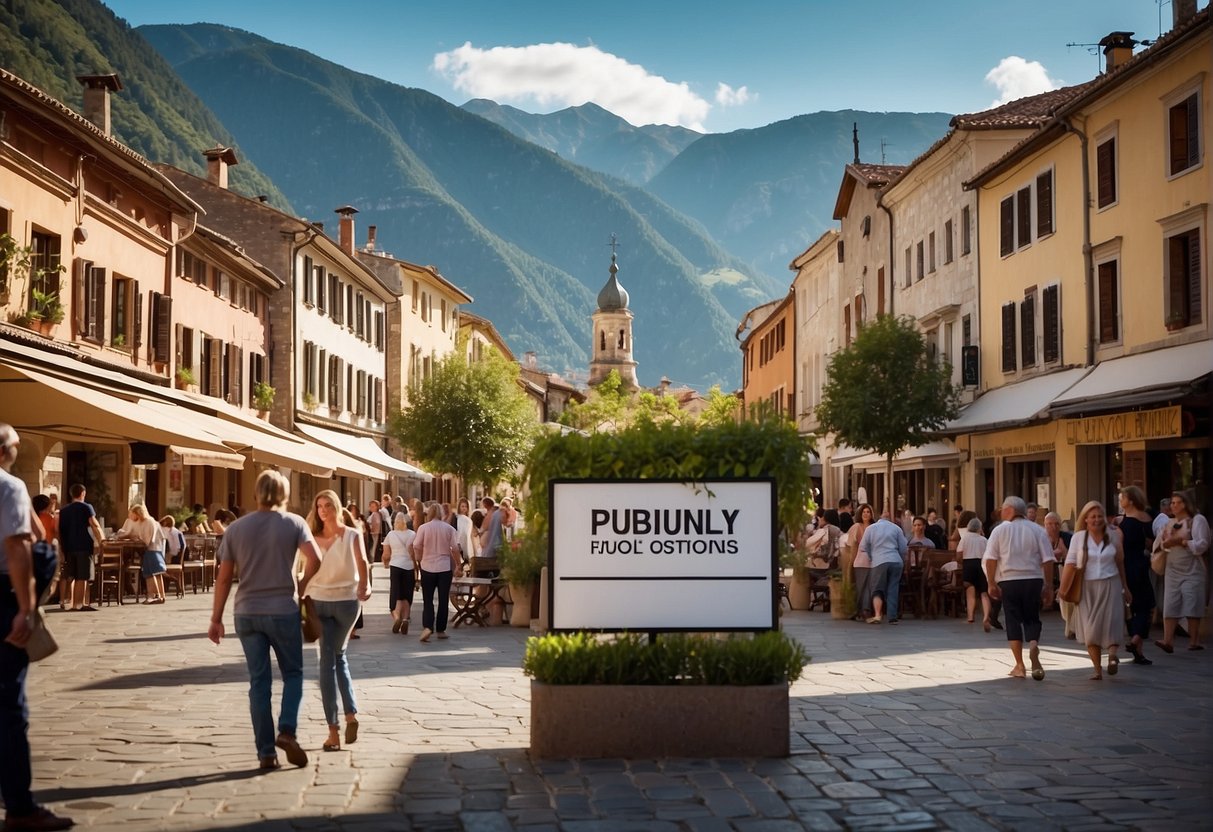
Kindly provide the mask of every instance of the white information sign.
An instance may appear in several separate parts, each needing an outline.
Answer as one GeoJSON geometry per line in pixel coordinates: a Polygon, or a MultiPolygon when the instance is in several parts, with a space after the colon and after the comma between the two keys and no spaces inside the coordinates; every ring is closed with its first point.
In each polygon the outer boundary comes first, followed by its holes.
{"type": "Polygon", "coordinates": [[[552,629],[557,630],[712,631],[773,629],[776,625],[775,485],[772,479],[698,482],[553,480],[550,485],[550,534],[549,571],[552,629]]]}

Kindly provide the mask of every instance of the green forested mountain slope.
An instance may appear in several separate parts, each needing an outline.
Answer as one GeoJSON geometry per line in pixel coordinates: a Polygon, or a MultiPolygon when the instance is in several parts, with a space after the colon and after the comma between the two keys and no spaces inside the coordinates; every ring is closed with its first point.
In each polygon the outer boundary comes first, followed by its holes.
{"type": "Polygon", "coordinates": [[[702,228],[643,191],[575,165],[425,91],[405,88],[351,71],[303,51],[225,27],[199,24],[140,29],[251,152],[301,213],[311,219],[330,221],[334,207],[347,203],[359,208],[359,226],[378,225],[380,246],[403,259],[434,264],[477,299],[472,309],[493,321],[515,351],[536,350],[542,362],[559,370],[584,371],[588,360],[589,320],[597,291],[606,280],[611,232],[620,237],[620,278],[631,294],[637,355],[642,382],[652,384],[663,374],[691,384],[737,384],[740,369],[732,330],[741,312],[781,290],[765,277],[754,276],[703,234],[702,228]]]}
{"type": "Polygon", "coordinates": [[[564,158],[594,170],[616,176],[634,184],[644,184],[685,148],[703,135],[684,127],[661,125],[635,126],[597,105],[589,103],[548,114],[534,114],[484,99],[474,99],[464,103],[463,108],[499,124],[517,136],[554,152],[564,158]]]}
{"type": "MultiPolygon", "coordinates": [[[[97,0],[11,0],[0,4],[0,65],[77,111],[82,111],[82,86],[75,80],[78,75],[118,73],[124,88],[112,97],[111,109],[113,136],[152,161],[166,162],[197,173],[205,172],[201,149],[219,144],[238,144],[224,126],[183,82],[159,53],[142,37],[97,0]]],[[[232,171],[232,189],[250,195],[265,195],[279,208],[290,208],[287,199],[255,165],[255,156],[244,154],[241,165],[232,171]]]]}
{"type": "Polygon", "coordinates": [[[675,208],[700,221],[715,240],[753,267],[772,275],[786,275],[789,262],[833,223],[832,213],[845,165],[853,160],[852,123],[858,123],[861,161],[881,163],[884,140],[884,164],[907,164],[948,131],[948,113],[878,113],[854,111],[807,114],[756,129],[706,135],[686,148],[646,185],[648,189],[675,208]]]}

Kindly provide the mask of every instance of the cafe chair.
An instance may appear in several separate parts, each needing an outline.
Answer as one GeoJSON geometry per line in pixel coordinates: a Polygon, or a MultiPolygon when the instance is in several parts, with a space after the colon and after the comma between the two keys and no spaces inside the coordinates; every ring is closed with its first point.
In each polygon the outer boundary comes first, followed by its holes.
{"type": "Polygon", "coordinates": [[[122,556],[120,551],[114,552],[108,552],[103,549],[98,557],[94,581],[94,592],[97,603],[112,603],[106,599],[112,597],[119,605],[123,604],[121,587],[122,573],[122,556]]]}

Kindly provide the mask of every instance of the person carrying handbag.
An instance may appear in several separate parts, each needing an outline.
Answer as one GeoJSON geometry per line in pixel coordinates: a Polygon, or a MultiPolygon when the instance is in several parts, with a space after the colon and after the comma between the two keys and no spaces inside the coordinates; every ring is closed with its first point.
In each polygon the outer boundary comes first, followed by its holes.
{"type": "Polygon", "coordinates": [[[1203,650],[1201,627],[1206,600],[1208,569],[1205,559],[1210,543],[1210,527],[1205,517],[1196,512],[1189,492],[1176,491],[1172,496],[1171,507],[1174,519],[1163,528],[1161,546],[1165,552],[1164,639],[1154,643],[1168,655],[1174,651],[1173,641],[1180,618],[1186,618],[1190,651],[1203,650]]]}
{"type": "Polygon", "coordinates": [[[32,556],[32,545],[36,530],[40,533],[26,486],[9,472],[17,457],[20,440],[16,431],[8,424],[0,424],[0,639],[0,745],[0,792],[5,804],[5,830],[61,830],[74,826],[70,818],[58,816],[34,801],[31,789],[32,772],[25,684],[30,657],[25,649],[31,637],[31,619],[37,603],[32,556]]]}
{"type": "Polygon", "coordinates": [[[1101,655],[1105,650],[1108,656],[1107,669],[1109,676],[1117,675],[1119,666],[1118,649],[1123,639],[1125,623],[1124,608],[1132,599],[1125,577],[1124,556],[1119,533],[1108,524],[1103,505],[1097,501],[1089,501],[1078,516],[1079,531],[1074,534],[1066,558],[1061,590],[1077,606],[1074,627],[1078,641],[1085,646],[1094,668],[1091,680],[1102,680],[1101,655]],[[1076,581],[1081,588],[1076,595],[1068,592],[1068,579],[1075,580],[1072,566],[1082,570],[1076,581]]]}

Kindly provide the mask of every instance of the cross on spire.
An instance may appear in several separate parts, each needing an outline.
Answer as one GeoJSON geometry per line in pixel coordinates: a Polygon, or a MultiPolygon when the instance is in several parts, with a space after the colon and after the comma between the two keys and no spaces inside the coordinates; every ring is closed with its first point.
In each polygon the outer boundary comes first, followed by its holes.
{"type": "Polygon", "coordinates": [[[609,245],[612,250],[612,256],[614,260],[616,254],[616,250],[619,245],[616,233],[611,233],[611,239],[609,245]]]}

